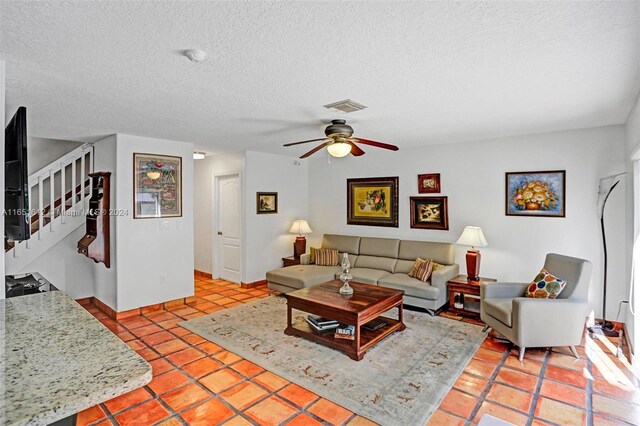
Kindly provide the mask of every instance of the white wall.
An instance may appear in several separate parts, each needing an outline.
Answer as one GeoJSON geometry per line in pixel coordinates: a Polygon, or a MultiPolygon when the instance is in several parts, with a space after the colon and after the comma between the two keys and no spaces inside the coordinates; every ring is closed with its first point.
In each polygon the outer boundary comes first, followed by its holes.
{"type": "MultiPolygon", "coordinates": [[[[308,182],[307,163],[298,161],[292,157],[248,151],[246,155],[245,185],[245,233],[246,237],[245,252],[245,272],[243,281],[249,283],[265,279],[265,272],[282,266],[281,258],[293,255],[293,242],[296,236],[288,232],[295,219],[308,219],[308,182]],[[256,210],[256,192],[278,192],[278,213],[257,215],[256,210]]],[[[315,230],[314,223],[310,222],[311,229],[315,230]]]]}
{"type": "Polygon", "coordinates": [[[73,141],[52,139],[38,137],[28,136],[27,146],[28,156],[28,171],[29,175],[33,174],[45,166],[49,165],[53,161],[72,151],[82,145],[82,143],[73,141]]]}
{"type": "MultiPolygon", "coordinates": [[[[103,264],[94,265],[93,270],[94,296],[116,311],[117,305],[117,254],[119,250],[118,244],[119,240],[116,231],[116,216],[110,216],[110,268],[106,268],[103,264]]],[[[111,172],[110,181],[110,205],[112,209],[116,208],[116,196],[119,192],[118,183],[117,159],[116,155],[118,135],[111,135],[99,141],[94,144],[94,171],[107,171],[111,172]]]]}
{"type": "Polygon", "coordinates": [[[37,272],[62,291],[66,292],[70,297],[77,299],[91,297],[95,295],[94,282],[94,261],[82,255],[77,252],[77,242],[86,234],[84,225],[74,231],[53,247],[24,268],[20,273],[37,272]]]}
{"type": "Polygon", "coordinates": [[[117,164],[115,184],[116,189],[114,209],[127,209],[129,214],[116,217],[117,250],[116,254],[117,288],[117,311],[122,311],[163,302],[193,295],[194,245],[194,173],[193,144],[189,143],[117,134],[116,160],[117,164]],[[135,152],[177,156],[182,157],[182,217],[154,219],[134,219],[132,210],[134,205],[133,190],[133,156],[135,152]],[[161,231],[161,225],[166,223],[167,229],[161,231]]]}
{"type": "Polygon", "coordinates": [[[195,257],[194,261],[196,269],[203,272],[211,273],[213,269],[212,265],[213,253],[212,245],[213,205],[213,176],[217,175],[238,172],[244,175],[245,161],[245,156],[243,152],[238,154],[216,155],[208,156],[204,159],[195,161],[194,178],[194,188],[195,198],[194,202],[195,234],[194,239],[195,257]]]}
{"type": "MultiPolygon", "coordinates": [[[[596,203],[599,178],[624,170],[624,129],[621,125],[599,128],[515,137],[502,139],[402,149],[395,153],[368,147],[365,157],[336,159],[328,166],[325,156],[318,156],[309,161],[309,221],[314,231],[309,241],[318,245],[323,233],[336,233],[432,241],[455,242],[465,225],[477,225],[482,227],[489,244],[482,252],[481,275],[505,280],[530,281],[542,266],[546,252],[553,252],[590,259],[594,264],[590,301],[597,316],[601,312],[602,276],[601,242],[596,203]],[[566,218],[505,217],[505,172],[564,169],[567,173],[566,218]],[[346,178],[399,176],[399,228],[346,225],[346,178]],[[449,197],[449,231],[413,229],[409,226],[409,196],[417,196],[417,174],[441,172],[442,194],[449,197]]],[[[607,317],[614,319],[619,301],[626,298],[625,277],[625,204],[624,189],[611,195],[607,208],[609,271],[607,317]]],[[[464,272],[464,254],[467,247],[457,247],[456,258],[464,272]]]]}

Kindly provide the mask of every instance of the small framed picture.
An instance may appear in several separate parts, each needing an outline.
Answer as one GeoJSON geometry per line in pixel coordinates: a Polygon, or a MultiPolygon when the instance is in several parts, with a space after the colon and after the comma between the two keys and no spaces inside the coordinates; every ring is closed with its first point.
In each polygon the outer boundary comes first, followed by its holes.
{"type": "Polygon", "coordinates": [[[430,197],[410,197],[411,224],[411,228],[425,229],[448,230],[448,198],[445,196],[434,196],[430,197]]]}
{"type": "Polygon", "coordinates": [[[440,178],[440,173],[434,173],[432,174],[422,174],[418,175],[418,193],[441,193],[440,178]]]}
{"type": "Polygon", "coordinates": [[[511,172],[506,173],[505,194],[505,215],[511,216],[565,217],[565,188],[566,174],[565,170],[553,171],[511,172]]]}
{"type": "Polygon", "coordinates": [[[278,192],[257,192],[257,196],[256,203],[257,201],[256,210],[257,214],[276,214],[278,211],[278,192]]]}

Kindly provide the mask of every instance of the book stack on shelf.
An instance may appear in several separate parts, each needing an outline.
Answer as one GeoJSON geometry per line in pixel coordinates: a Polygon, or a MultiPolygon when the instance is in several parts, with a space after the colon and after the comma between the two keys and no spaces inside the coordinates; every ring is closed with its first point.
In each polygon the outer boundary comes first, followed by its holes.
{"type": "Polygon", "coordinates": [[[312,315],[308,315],[306,320],[309,325],[314,332],[322,333],[334,330],[340,325],[337,321],[330,319],[322,317],[312,315]]]}
{"type": "Polygon", "coordinates": [[[352,325],[347,325],[341,324],[335,329],[335,333],[334,337],[339,339],[354,340],[355,340],[355,327],[352,325]]]}

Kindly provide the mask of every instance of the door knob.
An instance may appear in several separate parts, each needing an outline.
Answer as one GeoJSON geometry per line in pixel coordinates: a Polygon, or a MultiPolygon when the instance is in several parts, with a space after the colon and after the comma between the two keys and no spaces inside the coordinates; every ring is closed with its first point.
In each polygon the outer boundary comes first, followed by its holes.
{"type": "Polygon", "coordinates": [[[223,236],[222,232],[218,231],[217,234],[221,236],[222,234],[223,236]]]}

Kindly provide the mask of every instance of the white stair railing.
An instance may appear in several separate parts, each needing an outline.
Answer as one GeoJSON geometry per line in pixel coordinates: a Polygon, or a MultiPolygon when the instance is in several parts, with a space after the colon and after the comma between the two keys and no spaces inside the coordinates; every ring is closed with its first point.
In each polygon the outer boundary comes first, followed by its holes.
{"type": "Polygon", "coordinates": [[[90,192],[88,181],[88,174],[93,172],[93,157],[94,153],[92,144],[84,144],[30,175],[28,181],[28,190],[31,232],[31,239],[20,242],[14,242],[12,248],[6,251],[5,260],[7,273],[16,273],[80,226],[85,220],[86,209],[90,192]]]}

